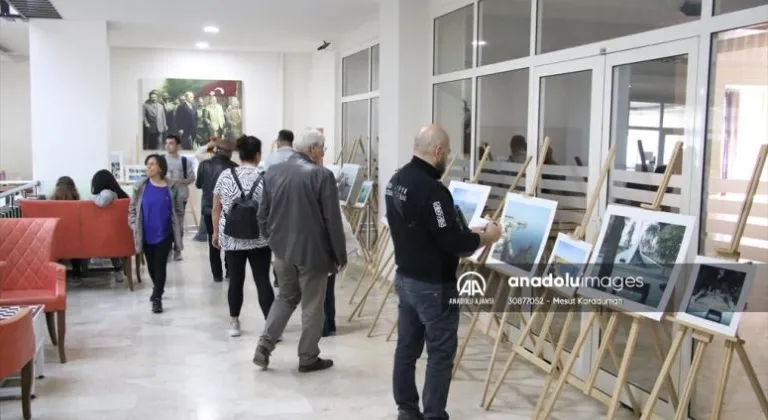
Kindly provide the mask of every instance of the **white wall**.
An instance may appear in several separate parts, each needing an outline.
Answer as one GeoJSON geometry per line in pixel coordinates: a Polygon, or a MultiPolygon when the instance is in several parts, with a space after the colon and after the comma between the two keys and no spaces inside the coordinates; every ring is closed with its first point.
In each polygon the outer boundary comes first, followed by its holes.
{"type": "Polygon", "coordinates": [[[338,99],[341,92],[340,83],[340,62],[339,55],[332,51],[312,53],[312,66],[308,99],[310,104],[309,125],[314,128],[322,128],[326,139],[326,145],[325,164],[332,163],[337,153],[337,145],[340,145],[340,131],[339,127],[340,111],[340,103],[338,99]]]}
{"type": "Polygon", "coordinates": [[[283,78],[281,53],[253,53],[117,48],[111,50],[111,84],[110,131],[109,146],[111,151],[122,151],[126,165],[140,162],[147,153],[141,150],[140,98],[139,81],[144,78],[180,78],[241,80],[242,84],[243,129],[245,133],[255,135],[266,143],[266,150],[283,126],[283,78]]]}
{"type": "Polygon", "coordinates": [[[310,100],[311,80],[313,72],[312,65],[312,54],[308,53],[284,54],[283,59],[284,84],[283,89],[283,128],[291,130],[297,135],[306,127],[311,125],[311,113],[312,105],[310,100]]]}
{"type": "Polygon", "coordinates": [[[32,161],[30,107],[30,78],[28,61],[18,62],[0,61],[0,170],[5,170],[9,180],[26,179],[32,179],[32,161]]]}

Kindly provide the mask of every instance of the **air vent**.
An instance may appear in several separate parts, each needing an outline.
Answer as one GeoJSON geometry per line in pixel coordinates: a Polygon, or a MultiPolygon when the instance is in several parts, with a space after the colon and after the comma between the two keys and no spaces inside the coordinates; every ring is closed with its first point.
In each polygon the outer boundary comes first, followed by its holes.
{"type": "Polygon", "coordinates": [[[21,17],[25,19],[62,19],[62,17],[52,4],[47,0],[0,0],[0,3],[7,2],[17,13],[21,17]]]}

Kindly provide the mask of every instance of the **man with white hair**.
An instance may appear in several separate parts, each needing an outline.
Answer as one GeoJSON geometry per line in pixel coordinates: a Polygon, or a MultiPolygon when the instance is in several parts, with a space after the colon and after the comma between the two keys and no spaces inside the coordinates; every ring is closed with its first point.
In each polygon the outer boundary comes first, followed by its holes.
{"type": "Polygon", "coordinates": [[[318,130],[307,130],[294,144],[295,153],[286,161],[271,166],[264,176],[263,195],[258,214],[259,229],[266,237],[275,257],[274,265],[279,281],[279,293],[268,315],[264,331],[254,354],[253,362],[266,370],[270,356],[297,306],[302,303],[302,331],[298,348],[300,372],[311,372],[330,368],[334,364],[332,360],[320,358],[319,342],[323,332],[324,320],[324,301],[329,273],[336,273],[347,264],[346,244],[335,176],[330,170],[316,163],[322,162],[325,152],[325,138],[318,130]]]}
{"type": "Polygon", "coordinates": [[[420,131],[414,142],[414,155],[411,161],[396,172],[387,185],[385,195],[387,219],[394,247],[397,268],[395,286],[399,299],[398,339],[393,367],[393,394],[399,411],[397,420],[448,420],[446,406],[451,380],[454,357],[457,349],[459,318],[458,307],[448,302],[458,296],[456,273],[460,256],[468,256],[481,246],[489,246],[498,240],[501,232],[499,226],[492,222],[483,228],[470,231],[462,226],[450,192],[441,182],[451,150],[448,134],[437,125],[429,125],[420,131]],[[428,358],[422,398],[424,410],[420,410],[415,378],[415,365],[426,343],[428,358]]]}

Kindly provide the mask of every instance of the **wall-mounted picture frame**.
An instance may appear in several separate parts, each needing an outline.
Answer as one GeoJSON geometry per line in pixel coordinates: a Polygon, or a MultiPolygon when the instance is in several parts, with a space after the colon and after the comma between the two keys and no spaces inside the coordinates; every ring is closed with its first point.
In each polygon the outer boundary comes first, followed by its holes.
{"type": "Polygon", "coordinates": [[[366,204],[370,199],[373,189],[373,181],[364,181],[361,186],[355,205],[356,208],[364,208],[366,204]]]}
{"type": "Polygon", "coordinates": [[[744,264],[712,257],[696,256],[694,263],[694,268],[689,279],[680,307],[676,315],[678,319],[710,331],[733,337],[737,336],[738,328],[742,314],[746,308],[747,300],[755,278],[757,267],[753,264],[744,264]]]}
{"type": "Polygon", "coordinates": [[[135,183],[146,177],[146,165],[127,165],[125,168],[125,181],[129,183],[135,183]]]}
{"type": "MultiPolygon", "coordinates": [[[[556,241],[551,253],[547,266],[544,271],[543,276],[550,276],[560,279],[574,279],[575,282],[582,275],[588,262],[593,246],[587,242],[574,239],[568,235],[563,233],[558,233],[556,241]]],[[[565,285],[565,287],[555,287],[556,291],[564,296],[569,297],[575,296],[578,286],[572,287],[565,285]]]]}
{"type": "Polygon", "coordinates": [[[557,201],[525,196],[514,193],[507,193],[505,198],[504,207],[501,217],[502,234],[500,240],[493,244],[486,263],[505,275],[533,275],[544,251],[556,212],[557,201]]]}
{"type": "Polygon", "coordinates": [[[635,313],[659,321],[665,313],[690,246],[695,220],[693,216],[646,210],[641,208],[610,204],[604,215],[601,230],[584,277],[590,281],[581,285],[576,292],[580,295],[618,303],[612,308],[635,313]]]}
{"type": "Polygon", "coordinates": [[[119,183],[124,180],[125,174],[123,158],[123,153],[119,151],[112,151],[109,155],[109,170],[119,183]]]}
{"type": "Polygon", "coordinates": [[[482,215],[492,188],[489,186],[471,183],[467,183],[454,180],[451,180],[448,187],[455,204],[461,211],[462,215],[465,219],[465,223],[471,228],[477,227],[481,227],[485,225],[482,215]]]}

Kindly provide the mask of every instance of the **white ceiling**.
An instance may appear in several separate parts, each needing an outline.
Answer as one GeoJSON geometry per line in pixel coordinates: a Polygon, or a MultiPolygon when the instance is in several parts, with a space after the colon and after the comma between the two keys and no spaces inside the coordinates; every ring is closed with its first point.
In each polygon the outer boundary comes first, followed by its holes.
{"type": "MultiPolygon", "coordinates": [[[[109,45],[121,47],[166,48],[193,48],[197,41],[207,41],[213,50],[270,51],[299,52],[315,50],[323,40],[337,41],[350,31],[378,17],[378,0],[50,0],[65,20],[103,20],[109,22],[109,45]],[[220,27],[220,32],[214,35],[203,33],[202,29],[206,24],[220,27]]],[[[28,51],[28,32],[25,23],[0,20],[0,45],[17,53],[24,54],[28,51]]]]}

